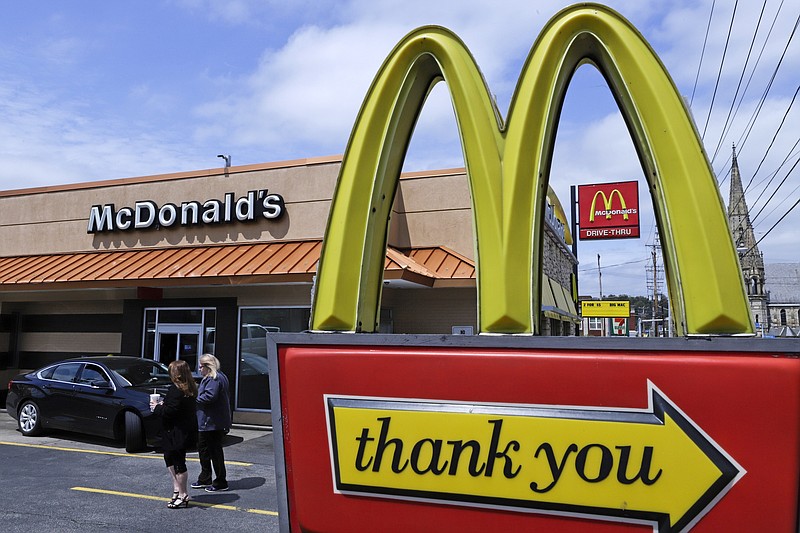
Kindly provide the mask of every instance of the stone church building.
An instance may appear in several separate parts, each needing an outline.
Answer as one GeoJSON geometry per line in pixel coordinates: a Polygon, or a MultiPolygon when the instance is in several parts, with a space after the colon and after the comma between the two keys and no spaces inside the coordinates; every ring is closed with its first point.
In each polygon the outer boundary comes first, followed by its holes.
{"type": "Polygon", "coordinates": [[[744,193],[735,147],[733,151],[728,209],[728,220],[741,265],[751,311],[758,335],[781,336],[800,336],[800,263],[781,263],[765,264],[763,254],[758,247],[744,193]]]}

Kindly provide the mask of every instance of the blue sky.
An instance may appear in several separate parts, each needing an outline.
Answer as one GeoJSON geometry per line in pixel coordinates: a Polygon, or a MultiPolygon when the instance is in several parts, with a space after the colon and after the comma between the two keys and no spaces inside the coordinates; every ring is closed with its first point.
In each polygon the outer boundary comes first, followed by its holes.
{"type": "MultiPolygon", "coordinates": [[[[523,62],[543,24],[569,1],[359,0],[335,2],[230,0],[175,0],[128,2],[78,0],[69,2],[16,4],[0,20],[0,190],[213,168],[223,164],[216,154],[230,154],[234,165],[342,154],[359,106],[379,65],[400,37],[421,24],[440,24],[458,33],[474,55],[504,115],[523,62]]],[[[739,161],[745,185],[758,169],[747,197],[752,212],[767,204],[754,224],[759,238],[799,199],[800,171],[791,173],[772,201],[766,201],[796,161],[800,113],[794,106],[783,119],[800,81],[800,36],[790,44],[750,135],[742,144],[742,134],[764,91],[800,13],[798,2],[785,2],[775,19],[781,0],[768,0],[749,68],[766,40],[766,47],[728,135],[721,135],[762,6],[751,2],[716,0],[702,67],[698,72],[712,0],[624,1],[607,2],[634,23],[661,57],[691,108],[710,155],[722,146],[712,163],[721,180],[721,195],[727,204],[730,147],[734,141],[741,146],[739,161]],[[727,51],[719,83],[716,79],[727,42],[727,51]],[[731,38],[727,37],[734,6],[736,11],[731,38]],[[768,41],[765,36],[774,18],[775,24],[768,41]]],[[[642,239],[579,244],[581,294],[599,295],[596,254],[601,254],[603,294],[645,294],[645,265],[653,239],[654,222],[635,150],[605,82],[591,66],[580,67],[571,85],[563,110],[550,182],[567,208],[570,185],[639,179],[642,205],[642,239]]],[[[464,165],[445,85],[438,85],[424,108],[406,163],[406,170],[448,168],[464,165]]],[[[798,206],[759,244],[766,262],[800,262],[800,210],[798,206]]]]}

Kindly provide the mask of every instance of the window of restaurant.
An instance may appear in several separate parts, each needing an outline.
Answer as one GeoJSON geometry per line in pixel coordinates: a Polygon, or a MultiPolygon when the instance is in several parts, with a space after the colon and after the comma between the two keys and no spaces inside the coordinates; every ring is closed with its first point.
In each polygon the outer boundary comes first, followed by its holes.
{"type": "Polygon", "coordinates": [[[269,388],[269,368],[267,356],[267,335],[276,332],[301,332],[308,329],[310,317],[310,307],[254,307],[252,308],[241,308],[239,320],[238,377],[236,387],[236,408],[242,410],[271,410],[269,388]]]}
{"type": "Polygon", "coordinates": [[[214,353],[214,339],[216,323],[216,310],[212,308],[145,308],[144,313],[144,336],[142,344],[142,357],[152,359],[167,364],[174,360],[185,360],[194,372],[198,371],[198,364],[199,356],[205,352],[214,353]]]}

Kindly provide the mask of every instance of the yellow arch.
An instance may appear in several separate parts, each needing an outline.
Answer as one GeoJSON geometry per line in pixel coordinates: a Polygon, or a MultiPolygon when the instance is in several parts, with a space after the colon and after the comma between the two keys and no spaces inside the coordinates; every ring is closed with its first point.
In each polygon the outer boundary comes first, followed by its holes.
{"type": "Polygon", "coordinates": [[[740,272],[715,179],[685,105],[665,69],[638,31],[616,12],[601,5],[581,4],[560,11],[544,28],[528,56],[511,103],[507,126],[503,123],[474,60],[458,37],[442,27],[424,27],[411,32],[393,49],[370,87],[351,134],[331,207],[312,310],[313,330],[376,331],[389,215],[403,160],[416,118],[432,85],[444,78],[454,106],[471,189],[475,229],[480,332],[536,333],[540,304],[543,211],[557,123],[567,86],[577,66],[593,63],[605,77],[627,123],[649,183],[662,239],[669,291],[679,334],[724,334],[751,333],[753,329],[740,272]]]}

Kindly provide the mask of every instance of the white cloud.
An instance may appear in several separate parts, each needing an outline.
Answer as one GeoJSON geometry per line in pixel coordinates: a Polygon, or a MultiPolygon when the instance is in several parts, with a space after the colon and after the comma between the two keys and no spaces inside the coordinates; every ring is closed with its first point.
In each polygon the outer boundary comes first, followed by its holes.
{"type": "Polygon", "coordinates": [[[4,161],[4,188],[8,189],[87,181],[153,173],[153,167],[166,171],[185,170],[186,159],[180,155],[180,150],[154,135],[131,131],[116,123],[99,122],[86,114],[87,109],[83,101],[61,99],[50,93],[29,85],[0,80],[0,116],[5,117],[0,123],[0,156],[4,161]]]}
{"type": "MultiPolygon", "coordinates": [[[[27,50],[23,36],[0,49],[0,108],[0,157],[4,158],[3,189],[203,168],[217,165],[216,153],[232,153],[235,165],[341,153],[372,78],[393,46],[411,29],[424,24],[440,24],[453,30],[472,52],[504,117],[524,60],[546,20],[571,2],[516,0],[489,5],[482,1],[364,0],[331,3],[269,0],[237,0],[222,3],[209,0],[172,0],[166,5],[179,8],[181,24],[219,23],[218,47],[226,47],[224,31],[247,32],[249,49],[232,49],[223,57],[232,64],[221,73],[198,70],[169,81],[146,77],[148,65],[128,64],[123,77],[102,39],[114,32],[88,36],[70,29],[68,13],[45,21],[48,36],[27,50]],[[26,51],[36,56],[36,62],[23,61],[26,51]],[[99,83],[72,83],[90,77],[99,83]],[[89,74],[80,67],[95,66],[89,74]]],[[[630,136],[601,76],[586,76],[579,70],[567,95],[552,166],[552,182],[566,207],[571,184],[643,178],[630,136]]],[[[610,5],[636,25],[662,58],[683,95],[690,96],[694,83],[712,0],[676,0],[668,2],[610,1],[610,5]]],[[[438,85],[423,110],[408,156],[407,169],[457,167],[464,162],[445,85],[438,85]]],[[[745,181],[754,173],[797,86],[800,47],[796,41],[787,54],[772,93],[739,157],[745,181]]],[[[761,5],[741,2],[705,143],[713,156],[761,5]]],[[[643,239],[582,246],[587,269],[600,252],[605,265],[623,263],[604,272],[604,292],[627,292],[614,287],[615,282],[644,285],[642,258],[647,257],[646,241],[652,234],[652,221],[643,221],[643,239]]],[[[786,3],[729,137],[724,139],[714,168],[724,174],[731,142],[737,141],[787,41],[798,8],[786,3]]],[[[716,0],[714,21],[692,110],[702,131],[727,33],[733,0],[716,0]]],[[[796,226],[800,219],[798,207],[760,245],[767,261],[798,261],[796,226]]],[[[756,180],[776,170],[796,139],[800,110],[794,110],[756,180]]],[[[797,170],[778,195],[785,203],[771,202],[774,212],[757,221],[757,231],[765,232],[797,198],[797,170]]],[[[762,31],[766,31],[777,6],[768,4],[762,31]]],[[[639,188],[643,204],[650,211],[647,188],[639,188]]],[[[181,41],[165,41],[165,49],[181,48],[181,41]]],[[[727,199],[727,181],[722,196],[727,199]]]]}
{"type": "Polygon", "coordinates": [[[266,151],[274,150],[279,158],[288,153],[310,148],[337,153],[342,152],[353,120],[371,80],[393,40],[391,28],[384,27],[367,29],[350,27],[325,30],[315,27],[306,27],[295,33],[285,47],[275,52],[265,52],[255,72],[240,83],[238,88],[224,99],[204,104],[197,109],[198,116],[207,124],[226,123],[225,131],[217,132],[209,126],[200,131],[201,139],[220,134],[233,137],[234,143],[262,147],[266,151]],[[363,42],[384,43],[364,48],[363,42]]]}

